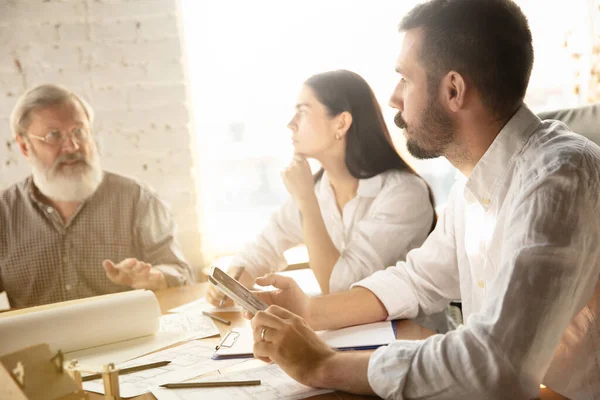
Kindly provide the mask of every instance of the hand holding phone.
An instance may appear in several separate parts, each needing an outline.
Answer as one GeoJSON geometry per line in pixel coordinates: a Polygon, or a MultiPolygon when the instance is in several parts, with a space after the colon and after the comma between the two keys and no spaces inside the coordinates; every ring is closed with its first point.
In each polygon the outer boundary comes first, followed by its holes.
{"type": "MultiPolygon", "coordinates": [[[[238,267],[235,274],[233,278],[234,279],[239,282],[240,279],[244,271],[245,267],[241,266],[239,267],[238,267]]],[[[219,302],[219,308],[223,307],[223,306],[225,302],[228,298],[226,295],[223,295],[223,296],[219,302]]]]}
{"type": "Polygon", "coordinates": [[[218,267],[212,265],[208,279],[214,286],[227,296],[246,310],[253,314],[256,314],[256,312],[266,310],[269,306],[261,300],[240,283],[228,275],[218,267]]]}

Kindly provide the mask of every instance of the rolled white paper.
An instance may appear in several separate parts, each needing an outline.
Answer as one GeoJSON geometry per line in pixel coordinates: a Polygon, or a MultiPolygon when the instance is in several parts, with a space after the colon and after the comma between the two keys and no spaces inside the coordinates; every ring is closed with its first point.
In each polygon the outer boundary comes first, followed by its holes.
{"type": "Polygon", "coordinates": [[[4,316],[0,313],[0,355],[10,353],[40,343],[48,343],[52,351],[62,350],[64,353],[155,334],[159,328],[161,312],[159,304],[153,292],[140,290],[90,298],[63,304],[58,303],[27,312],[8,313],[4,316]]]}

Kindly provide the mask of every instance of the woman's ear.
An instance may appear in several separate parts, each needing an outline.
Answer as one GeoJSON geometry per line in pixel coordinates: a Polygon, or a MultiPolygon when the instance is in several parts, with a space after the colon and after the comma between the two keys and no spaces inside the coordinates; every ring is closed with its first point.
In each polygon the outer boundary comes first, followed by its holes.
{"type": "Polygon", "coordinates": [[[341,140],[347,133],[352,123],[352,114],[346,111],[345,111],[336,116],[336,124],[335,129],[336,135],[336,139],[341,140]]]}

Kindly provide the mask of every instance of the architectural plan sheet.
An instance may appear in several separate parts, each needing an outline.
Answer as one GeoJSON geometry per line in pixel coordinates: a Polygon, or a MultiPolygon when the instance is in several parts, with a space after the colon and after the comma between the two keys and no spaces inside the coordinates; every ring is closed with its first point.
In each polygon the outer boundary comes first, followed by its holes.
{"type": "Polygon", "coordinates": [[[255,386],[244,386],[209,388],[181,389],[168,389],[157,387],[151,387],[152,394],[159,400],[186,400],[209,399],[213,400],[246,399],[256,400],[295,399],[301,399],[325,393],[331,392],[331,390],[317,389],[300,384],[283,372],[280,367],[274,364],[269,364],[262,367],[239,371],[220,376],[193,380],[194,382],[224,380],[261,380],[261,385],[255,386]]]}
{"type": "MultiPolygon", "coordinates": [[[[181,345],[151,354],[121,364],[117,367],[122,368],[162,361],[171,361],[169,365],[119,376],[120,390],[121,397],[133,397],[150,391],[150,386],[184,381],[216,370],[225,368],[245,361],[243,360],[223,360],[217,361],[210,359],[214,349],[214,344],[207,343],[200,341],[192,341],[181,345]]],[[[83,383],[84,390],[102,393],[104,388],[101,378],[83,383]]]]}

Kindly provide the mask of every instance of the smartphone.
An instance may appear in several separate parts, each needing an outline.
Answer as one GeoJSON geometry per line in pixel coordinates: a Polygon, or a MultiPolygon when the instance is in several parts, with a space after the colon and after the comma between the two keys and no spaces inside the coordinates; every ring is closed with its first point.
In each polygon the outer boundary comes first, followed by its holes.
{"type": "Polygon", "coordinates": [[[268,305],[261,300],[240,283],[231,277],[219,268],[212,265],[208,279],[215,287],[242,307],[253,314],[267,309],[268,305]]]}

